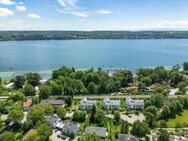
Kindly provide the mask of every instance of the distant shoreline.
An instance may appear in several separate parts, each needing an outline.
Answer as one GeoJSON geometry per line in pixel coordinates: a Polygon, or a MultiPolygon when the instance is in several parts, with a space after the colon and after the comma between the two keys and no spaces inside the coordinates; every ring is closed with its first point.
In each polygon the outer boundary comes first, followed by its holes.
{"type": "Polygon", "coordinates": [[[188,39],[188,31],[0,31],[0,41],[16,41],[35,40],[74,40],[93,39],[119,39],[133,39],[131,40],[138,39],[150,39],[148,40],[157,39],[188,39]]]}

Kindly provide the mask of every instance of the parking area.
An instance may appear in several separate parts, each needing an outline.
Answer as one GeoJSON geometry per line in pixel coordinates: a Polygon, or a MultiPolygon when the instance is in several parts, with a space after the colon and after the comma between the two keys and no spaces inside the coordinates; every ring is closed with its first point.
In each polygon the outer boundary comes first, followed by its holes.
{"type": "Polygon", "coordinates": [[[126,121],[127,121],[132,124],[133,123],[138,120],[141,121],[145,120],[145,118],[143,114],[135,115],[137,114],[128,114],[130,115],[125,114],[121,114],[121,119],[125,120],[126,121]]]}
{"type": "Polygon", "coordinates": [[[51,140],[54,141],[69,141],[69,138],[61,135],[61,131],[57,131],[53,130],[53,133],[50,137],[51,140]]]}

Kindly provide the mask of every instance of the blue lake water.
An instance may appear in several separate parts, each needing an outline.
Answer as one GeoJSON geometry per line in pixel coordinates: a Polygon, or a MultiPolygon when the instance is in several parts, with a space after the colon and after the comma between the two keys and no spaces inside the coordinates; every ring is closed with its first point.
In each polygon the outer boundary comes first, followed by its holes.
{"type": "Polygon", "coordinates": [[[38,71],[51,70],[63,66],[69,66],[81,69],[94,67],[113,68],[128,68],[132,70],[135,70],[140,67],[151,67],[161,65],[167,66],[171,66],[174,64],[181,64],[185,61],[188,61],[188,39],[174,39],[170,40],[62,40],[40,41],[16,41],[0,42],[0,72],[14,71],[12,72],[21,71],[38,71]]]}

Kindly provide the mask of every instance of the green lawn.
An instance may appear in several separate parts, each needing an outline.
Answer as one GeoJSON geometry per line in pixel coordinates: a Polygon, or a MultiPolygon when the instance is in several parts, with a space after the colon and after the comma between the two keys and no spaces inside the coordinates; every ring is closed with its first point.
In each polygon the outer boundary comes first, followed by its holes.
{"type": "Polygon", "coordinates": [[[168,122],[168,127],[175,127],[176,122],[177,123],[181,123],[182,124],[186,122],[187,124],[188,122],[188,110],[184,110],[182,114],[181,115],[177,115],[175,119],[170,119],[168,122]]]}

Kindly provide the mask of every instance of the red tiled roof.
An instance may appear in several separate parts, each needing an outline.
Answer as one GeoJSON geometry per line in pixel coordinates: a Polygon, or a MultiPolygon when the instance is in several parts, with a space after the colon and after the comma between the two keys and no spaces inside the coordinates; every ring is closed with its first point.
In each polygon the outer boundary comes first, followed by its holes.
{"type": "Polygon", "coordinates": [[[23,102],[23,107],[28,107],[32,106],[32,102],[26,101],[27,102],[23,102]]]}

